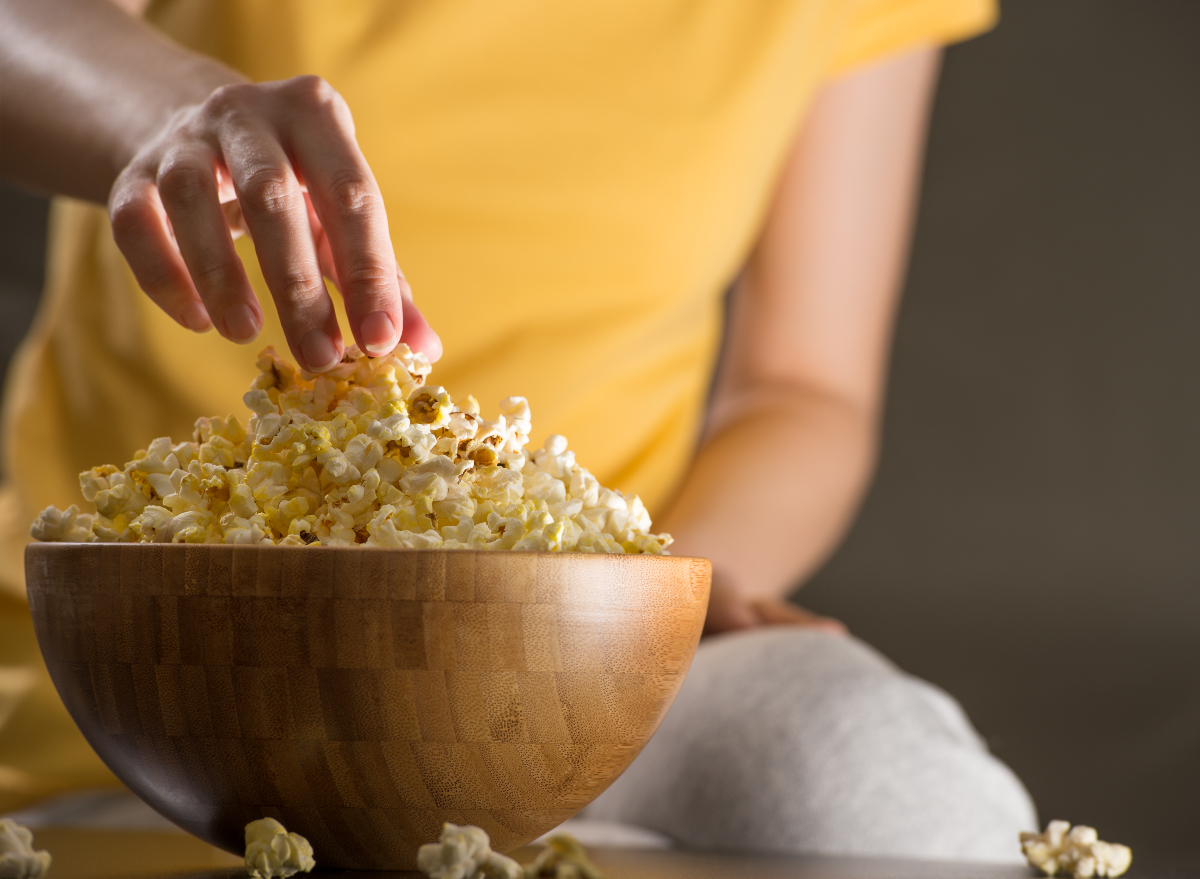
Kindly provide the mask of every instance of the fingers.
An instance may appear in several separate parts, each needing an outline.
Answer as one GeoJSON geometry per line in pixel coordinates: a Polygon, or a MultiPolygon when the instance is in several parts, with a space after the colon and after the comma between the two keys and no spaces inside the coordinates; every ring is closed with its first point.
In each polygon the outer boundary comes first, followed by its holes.
{"type": "Polygon", "coordinates": [[[793,625],[819,629],[834,634],[844,635],[848,633],[847,627],[840,620],[816,614],[787,601],[766,600],[752,602],[752,608],[758,615],[762,624],[773,625],[793,625]]]}
{"type": "MultiPolygon", "coordinates": [[[[402,304],[402,331],[399,341],[404,342],[414,351],[422,353],[432,362],[439,360],[443,352],[443,347],[439,336],[431,327],[422,312],[415,306],[411,289],[398,264],[395,264],[395,271],[402,304]]],[[[338,279],[328,238],[307,193],[306,193],[309,221],[320,266],[325,275],[338,283],[338,279]]],[[[393,346],[382,353],[391,352],[393,346]]]]}
{"type": "Polygon", "coordinates": [[[272,294],[289,347],[300,364],[311,372],[325,371],[342,359],[343,347],[335,313],[324,284],[310,229],[303,191],[282,146],[266,132],[259,132],[259,136],[246,138],[237,149],[226,150],[225,158],[246,226],[253,240],[265,281],[272,294]]]}
{"type": "Polygon", "coordinates": [[[193,283],[213,323],[224,337],[239,343],[248,343],[256,337],[262,325],[261,309],[233,245],[229,224],[219,200],[215,157],[204,145],[192,143],[174,148],[168,153],[159,169],[157,185],[165,209],[174,231],[179,250],[193,283]]]}
{"type": "Polygon", "coordinates": [[[396,270],[402,295],[403,329],[400,340],[409,346],[414,351],[424,354],[431,363],[438,361],[444,352],[440,338],[430,325],[423,314],[414,304],[411,290],[397,264],[396,270]]]}
{"type": "Polygon", "coordinates": [[[316,77],[300,77],[275,84],[234,83],[216,90],[203,105],[180,112],[119,177],[109,201],[115,239],[146,293],[179,323],[200,332],[214,325],[224,337],[243,343],[256,337],[264,316],[231,240],[244,231],[250,234],[293,356],[308,371],[322,372],[342,359],[343,341],[322,274],[333,277],[343,294],[352,335],[365,353],[382,356],[402,341],[435,361],[441,354],[441,341],[412,302],[411,291],[396,265],[380,190],[356,142],[348,107],[332,88],[316,77]]]}
{"type": "Polygon", "coordinates": [[[140,287],[163,311],[184,327],[197,332],[204,332],[212,328],[209,315],[192,282],[187,269],[176,247],[157,188],[152,180],[128,170],[120,176],[114,186],[110,199],[110,217],[115,242],[128,263],[140,287]]]}
{"type": "Polygon", "coordinates": [[[383,355],[393,350],[402,337],[405,317],[400,285],[382,197],[372,173],[355,140],[352,119],[343,99],[324,81],[309,77],[290,81],[286,86],[297,93],[296,104],[301,111],[284,119],[286,143],[303,174],[310,199],[329,246],[334,276],[343,296],[350,329],[360,348],[370,355],[383,355]]]}

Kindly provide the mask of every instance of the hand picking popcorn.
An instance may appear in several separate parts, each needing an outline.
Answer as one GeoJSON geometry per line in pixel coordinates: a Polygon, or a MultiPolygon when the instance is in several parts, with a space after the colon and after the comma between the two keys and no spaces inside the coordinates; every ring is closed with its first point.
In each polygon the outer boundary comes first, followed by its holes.
{"type": "Polygon", "coordinates": [[[1057,820],[1049,822],[1044,833],[1024,832],[1020,834],[1021,847],[1029,864],[1043,872],[1047,876],[1070,875],[1078,879],[1090,879],[1094,877],[1115,877],[1123,875],[1128,869],[1132,860],[1132,852],[1127,846],[1100,841],[1094,828],[1082,825],[1072,827],[1068,821],[1057,820]]]}
{"type": "Polygon", "coordinates": [[[456,404],[443,388],[425,386],[430,362],[401,344],[390,356],[371,359],[352,348],[340,364],[324,374],[308,377],[267,347],[258,361],[260,373],[243,399],[252,412],[245,429],[236,418],[199,418],[191,441],[157,438],[122,468],[105,464],[80,474],[81,492],[96,512],[47,507],[30,530],[38,540],[313,545],[365,545],[409,548],[490,549],[663,554],[672,538],[650,534],[651,520],[641,500],[604,487],[577,462],[564,437],[551,435],[540,449],[527,450],[531,410],[523,397],[507,397],[494,420],[483,419],[472,396],[456,404]]]}
{"type": "Polygon", "coordinates": [[[521,866],[511,859],[491,850],[489,835],[481,828],[469,825],[461,826],[446,822],[438,842],[422,845],[418,851],[417,862],[419,869],[431,879],[523,879],[525,874],[521,866]]]}
{"type": "Polygon", "coordinates": [[[553,835],[546,839],[546,846],[533,863],[525,866],[525,879],[604,879],[604,875],[590,860],[582,845],[571,835],[563,833],[553,835]]]}
{"type": "Polygon", "coordinates": [[[46,875],[52,860],[51,855],[46,851],[34,851],[33,846],[33,836],[29,829],[18,824],[13,819],[0,819],[0,879],[41,879],[46,875]]]}
{"type": "Polygon", "coordinates": [[[246,848],[245,863],[249,876],[255,879],[285,879],[301,872],[310,872],[315,866],[312,847],[305,838],[295,833],[289,833],[277,820],[268,817],[248,823],[245,829],[246,848]]]}

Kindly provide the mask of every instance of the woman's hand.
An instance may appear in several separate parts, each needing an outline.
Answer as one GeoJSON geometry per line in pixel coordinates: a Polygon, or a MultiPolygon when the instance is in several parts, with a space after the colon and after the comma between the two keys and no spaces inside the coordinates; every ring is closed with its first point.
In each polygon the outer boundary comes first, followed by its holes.
{"type": "Polygon", "coordinates": [[[721,581],[714,581],[704,628],[705,635],[771,625],[787,625],[814,628],[840,635],[848,634],[846,626],[840,620],[815,614],[785,600],[760,598],[756,599],[747,599],[721,587],[721,581]]]}
{"type": "Polygon", "coordinates": [[[343,295],[351,332],[362,351],[374,355],[387,354],[401,341],[437,360],[441,343],[413,303],[410,289],[396,263],[379,188],[355,140],[353,122],[347,104],[327,82],[313,76],[259,84],[237,82],[218,87],[204,102],[177,110],[162,130],[141,148],[117,178],[108,200],[113,232],[142,289],[175,321],[197,332],[215,326],[223,337],[242,344],[253,340],[262,326],[262,311],[233,246],[233,238],[243,230],[250,234],[292,353],[305,368],[316,373],[332,367],[342,357],[343,341],[322,274],[334,280],[343,295]]]}
{"type": "Polygon", "coordinates": [[[262,326],[262,312],[231,242],[234,233],[249,231],[292,353],[308,370],[319,371],[338,361],[344,345],[321,274],[339,284],[354,340],[369,354],[385,354],[401,341],[437,360],[442,344],[413,305],[408,285],[397,269],[379,189],[356,143],[352,118],[344,100],[325,82],[313,76],[255,85],[219,62],[178,45],[137,17],[147,0],[0,0],[0,75],[6,90],[0,106],[0,174],[36,189],[108,204],[116,240],[144,291],[177,322],[199,332],[212,327],[236,342],[250,342],[262,326]]]}

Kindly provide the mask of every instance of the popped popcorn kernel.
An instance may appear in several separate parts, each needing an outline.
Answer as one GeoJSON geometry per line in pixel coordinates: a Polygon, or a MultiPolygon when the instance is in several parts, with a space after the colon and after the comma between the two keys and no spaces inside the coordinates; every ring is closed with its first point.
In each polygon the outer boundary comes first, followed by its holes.
{"type": "Polygon", "coordinates": [[[511,859],[491,850],[489,836],[483,829],[475,826],[460,826],[447,822],[443,827],[438,843],[424,844],[419,848],[417,858],[418,869],[431,879],[523,879],[525,873],[521,866],[511,859]]]}
{"type": "Polygon", "coordinates": [[[46,851],[34,851],[33,846],[33,836],[29,829],[8,818],[2,818],[0,822],[0,879],[41,879],[46,875],[52,860],[51,855],[46,851]]]}
{"type": "Polygon", "coordinates": [[[525,866],[525,879],[604,879],[603,873],[590,861],[583,846],[570,834],[560,833],[548,837],[545,842],[545,847],[534,862],[525,866]]]}
{"type": "Polygon", "coordinates": [[[1044,833],[1021,832],[1020,843],[1028,863],[1048,876],[1069,875],[1079,879],[1091,879],[1095,877],[1114,877],[1123,875],[1131,865],[1132,853],[1128,846],[1100,841],[1096,829],[1083,825],[1072,827],[1068,821],[1055,820],[1049,823],[1044,833]]]}
{"type": "Polygon", "coordinates": [[[246,825],[245,832],[246,846],[245,863],[248,874],[255,879],[285,879],[301,872],[310,872],[315,866],[312,847],[305,838],[295,833],[289,833],[277,820],[268,817],[254,821],[246,825]]]}
{"type": "Polygon", "coordinates": [[[122,468],[105,463],[80,474],[81,493],[96,513],[49,507],[32,523],[31,534],[40,541],[268,544],[303,546],[363,544],[388,547],[664,554],[671,536],[650,534],[651,520],[640,499],[605,487],[577,462],[565,436],[551,435],[539,449],[527,449],[532,423],[528,400],[517,395],[501,401],[496,419],[484,419],[473,396],[456,403],[444,388],[424,384],[432,369],[427,359],[402,344],[389,356],[369,359],[351,345],[341,362],[322,375],[307,375],[266,347],[257,360],[258,373],[243,399],[251,413],[245,425],[234,416],[199,418],[190,440],[175,444],[168,436],[155,439],[122,468]]]}

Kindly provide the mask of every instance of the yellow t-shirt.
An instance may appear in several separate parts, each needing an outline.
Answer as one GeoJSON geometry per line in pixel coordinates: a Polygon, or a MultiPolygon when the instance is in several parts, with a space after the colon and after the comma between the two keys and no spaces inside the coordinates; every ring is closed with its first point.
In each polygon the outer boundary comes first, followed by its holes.
{"type": "MultiPolygon", "coordinates": [[[[994,0],[767,0],[735,3],[685,0],[620,0],[599,4],[557,4],[540,0],[421,2],[413,0],[159,0],[147,17],[175,40],[220,59],[260,82],[314,72],[343,94],[354,114],[359,143],[382,188],[397,257],[446,352],[433,377],[456,397],[472,392],[488,414],[505,395],[524,394],[532,406],[535,444],[548,433],[566,434],[579,458],[603,483],[640,494],[653,515],[663,509],[692,453],[721,331],[722,295],[756,238],[782,162],[816,90],[829,78],[894,52],[972,35],[994,22],[994,0]]],[[[103,209],[60,200],[54,207],[46,293],[38,319],[10,373],[4,417],[7,484],[0,498],[0,810],[63,789],[113,782],[64,713],[40,661],[24,601],[22,552],[31,519],[46,505],[78,502],[77,472],[99,463],[122,463],[155,436],[185,437],[198,415],[240,413],[256,352],[266,343],[287,350],[248,238],[237,245],[267,316],[260,339],[246,348],[180,329],[141,294],[113,242],[103,209]]]]}

